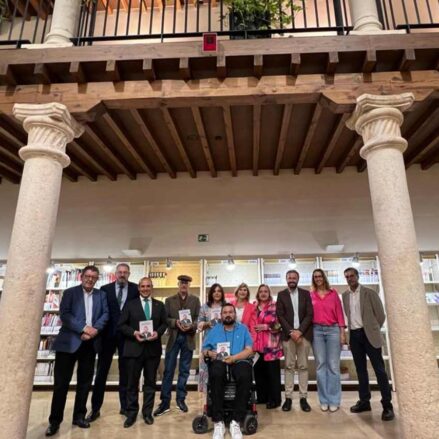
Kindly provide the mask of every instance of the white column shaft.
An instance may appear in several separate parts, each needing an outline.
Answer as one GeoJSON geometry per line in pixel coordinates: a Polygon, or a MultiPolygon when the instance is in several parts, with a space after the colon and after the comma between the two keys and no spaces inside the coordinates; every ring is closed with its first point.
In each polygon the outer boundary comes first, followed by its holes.
{"type": "Polygon", "coordinates": [[[365,33],[373,33],[382,30],[382,25],[380,21],[379,21],[377,8],[375,0],[349,0],[350,10],[352,20],[354,29],[354,32],[365,33]]]}
{"type": "Polygon", "coordinates": [[[56,0],[54,6],[50,31],[47,35],[45,40],[45,44],[61,46],[72,46],[71,38],[72,38],[76,35],[81,5],[81,0],[56,0]]]}

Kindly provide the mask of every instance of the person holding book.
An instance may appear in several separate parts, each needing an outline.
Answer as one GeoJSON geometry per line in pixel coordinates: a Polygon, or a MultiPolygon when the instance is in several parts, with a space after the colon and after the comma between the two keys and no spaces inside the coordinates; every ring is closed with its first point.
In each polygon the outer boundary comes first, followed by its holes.
{"type": "Polygon", "coordinates": [[[250,302],[250,289],[246,283],[242,283],[235,289],[235,300],[231,303],[235,306],[236,312],[236,321],[245,325],[248,329],[254,342],[256,339],[256,333],[254,329],[256,322],[256,309],[254,305],[250,302]]]}
{"type": "Polygon", "coordinates": [[[275,409],[281,405],[281,388],[280,365],[280,359],[283,355],[283,351],[280,337],[281,333],[281,327],[276,312],[276,304],[271,295],[271,291],[268,285],[261,284],[257,291],[256,298],[257,308],[256,306],[257,318],[255,327],[256,335],[256,340],[254,344],[254,350],[259,353],[259,357],[254,366],[255,379],[258,403],[265,403],[268,409],[275,409]]]}
{"type": "Polygon", "coordinates": [[[327,279],[325,272],[321,269],[315,269],[312,274],[312,285],[311,298],[314,310],[313,327],[313,350],[316,364],[317,388],[321,411],[335,412],[339,409],[341,402],[340,356],[342,345],[346,344],[345,327],[345,323],[341,301],[336,290],[331,287],[327,279]]]}
{"type": "Polygon", "coordinates": [[[152,297],[153,285],[150,277],[144,277],[139,282],[139,288],[140,297],[131,301],[123,308],[118,327],[125,340],[123,356],[126,361],[128,375],[127,398],[127,417],[124,423],[125,428],[131,427],[136,421],[139,409],[138,397],[140,376],[142,371],[144,377],[142,415],[145,423],[149,425],[153,424],[154,420],[152,413],[155,395],[157,370],[159,366],[162,352],[161,337],[167,329],[167,316],[164,304],[152,297]]]}
{"type": "Polygon", "coordinates": [[[282,407],[282,411],[290,411],[292,407],[292,402],[294,386],[294,378],[295,366],[297,363],[299,383],[300,406],[302,411],[310,412],[311,408],[307,401],[308,377],[308,360],[313,334],[312,328],[313,314],[313,309],[309,291],[298,287],[300,276],[296,270],[289,270],[286,274],[286,279],[288,288],[280,292],[277,297],[276,310],[279,321],[282,327],[281,338],[283,342],[283,347],[285,358],[285,401],[282,407]]]}
{"type": "Polygon", "coordinates": [[[221,315],[222,323],[214,326],[205,338],[202,348],[203,355],[211,360],[209,368],[209,380],[211,392],[212,408],[212,419],[214,423],[213,439],[223,439],[225,434],[223,403],[224,403],[224,383],[226,378],[228,366],[236,382],[236,394],[232,419],[230,423],[230,432],[232,439],[242,439],[241,424],[245,420],[246,409],[250,395],[252,380],[252,364],[249,360],[253,353],[253,340],[246,326],[236,321],[236,314],[235,307],[231,304],[225,304],[222,308],[221,315]],[[229,355],[225,355],[223,360],[220,361],[222,345],[227,350],[229,355]]]}
{"type": "Polygon", "coordinates": [[[70,382],[72,377],[75,365],[77,364],[77,382],[72,424],[82,428],[89,428],[90,424],[85,419],[87,398],[92,384],[96,352],[100,352],[102,348],[101,334],[109,318],[109,314],[106,294],[103,291],[93,288],[99,277],[99,271],[97,267],[89,265],[82,269],[81,284],[64,291],[60,305],[60,317],[62,325],[53,345],[53,349],[56,353],[54,372],[54,388],[48,427],[46,431],[46,436],[52,436],[56,434],[62,421],[70,382]]]}
{"type": "MultiPolygon", "coordinates": [[[[207,302],[201,306],[198,321],[198,330],[203,332],[204,338],[208,335],[209,331],[218,323],[221,322],[221,309],[225,302],[225,295],[223,287],[219,283],[214,283],[209,289],[207,297],[207,302]]],[[[207,393],[208,368],[203,356],[200,356],[199,367],[199,374],[198,391],[207,393]]]]}
{"type": "Polygon", "coordinates": [[[101,290],[106,292],[110,316],[109,321],[103,332],[102,337],[103,344],[102,351],[98,354],[98,358],[96,374],[91,402],[91,411],[87,419],[88,422],[94,422],[100,415],[100,410],[103,404],[108,374],[117,348],[118,354],[119,382],[119,392],[120,414],[126,415],[127,401],[127,383],[128,379],[127,372],[126,361],[123,356],[124,342],[124,338],[117,329],[118,322],[122,311],[129,302],[139,297],[138,287],[135,283],[129,282],[130,268],[128,264],[124,263],[119,263],[116,267],[115,273],[116,281],[102,286],[101,290]]]}
{"type": "Polygon", "coordinates": [[[383,422],[393,420],[395,416],[393,410],[391,389],[382,354],[383,339],[381,330],[386,318],[383,306],[378,294],[373,290],[364,286],[359,283],[359,274],[357,268],[349,267],[343,272],[349,287],[342,295],[345,312],[348,320],[349,334],[349,342],[359,382],[359,401],[349,409],[354,413],[359,413],[371,410],[370,401],[371,397],[367,364],[368,356],[376,375],[381,394],[381,403],[383,408],[382,417],[383,422]]]}
{"type": "Polygon", "coordinates": [[[187,412],[188,408],[185,402],[187,393],[186,386],[189,375],[193,354],[195,347],[195,336],[200,308],[200,303],[199,298],[188,293],[192,277],[185,275],[178,276],[178,292],[176,295],[166,298],[165,305],[167,316],[168,328],[169,336],[166,348],[165,363],[165,368],[162,382],[161,397],[161,402],[158,408],[154,411],[154,416],[160,416],[170,411],[170,404],[173,380],[177,362],[177,358],[179,355],[179,368],[178,379],[176,389],[176,403],[178,408],[183,412],[187,412]],[[190,318],[190,324],[182,324],[181,320],[183,315],[190,318]]]}

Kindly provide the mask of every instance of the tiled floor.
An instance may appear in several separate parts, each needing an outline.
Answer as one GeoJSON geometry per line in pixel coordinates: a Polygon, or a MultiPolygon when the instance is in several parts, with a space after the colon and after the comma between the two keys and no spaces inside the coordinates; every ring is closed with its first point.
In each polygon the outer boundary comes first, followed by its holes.
{"type": "MultiPolygon", "coordinates": [[[[308,398],[313,410],[309,413],[300,412],[297,399],[293,403],[293,411],[284,414],[280,409],[268,410],[263,406],[258,406],[259,429],[253,438],[300,439],[396,439],[400,438],[398,418],[390,422],[381,422],[381,410],[379,394],[374,391],[373,404],[373,411],[357,415],[349,413],[349,407],[357,401],[357,392],[343,392],[342,408],[336,413],[321,412],[316,399],[316,393],[312,392],[308,398]]],[[[72,391],[69,395],[65,415],[65,420],[54,439],[80,439],[84,438],[103,439],[118,438],[179,439],[187,437],[210,438],[213,433],[209,432],[202,436],[195,435],[192,430],[192,420],[201,410],[204,401],[201,395],[192,390],[188,396],[189,413],[183,414],[173,406],[171,412],[156,419],[153,426],[146,425],[140,417],[135,425],[127,430],[123,428],[123,418],[119,413],[118,397],[116,392],[107,392],[101,417],[86,431],[70,425],[74,395],[72,391]]],[[[31,408],[27,439],[43,438],[50,408],[51,392],[34,392],[31,408]]]]}

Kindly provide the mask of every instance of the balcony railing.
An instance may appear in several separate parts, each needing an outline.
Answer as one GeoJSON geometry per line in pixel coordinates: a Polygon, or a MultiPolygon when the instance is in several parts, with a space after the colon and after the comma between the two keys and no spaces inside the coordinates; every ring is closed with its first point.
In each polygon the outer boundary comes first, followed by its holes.
{"type": "MultiPolygon", "coordinates": [[[[177,40],[198,39],[206,32],[216,32],[220,38],[275,38],[302,34],[313,35],[347,35],[353,29],[348,0],[268,0],[279,12],[274,13],[279,19],[279,13],[290,15],[290,20],[270,20],[269,15],[265,14],[257,19],[242,22],[230,6],[230,0],[82,0],[80,16],[76,34],[72,40],[75,45],[106,44],[116,41],[121,42],[149,42],[177,40]],[[258,30],[255,20],[264,25],[258,30]],[[298,6],[300,10],[294,12],[292,5],[298,6]]],[[[50,28],[51,15],[54,0],[0,0],[0,8],[3,7],[0,25],[0,47],[19,47],[24,44],[42,43],[50,28]]],[[[403,30],[408,33],[433,31],[439,27],[439,0],[376,0],[379,18],[385,30],[403,30]]]]}

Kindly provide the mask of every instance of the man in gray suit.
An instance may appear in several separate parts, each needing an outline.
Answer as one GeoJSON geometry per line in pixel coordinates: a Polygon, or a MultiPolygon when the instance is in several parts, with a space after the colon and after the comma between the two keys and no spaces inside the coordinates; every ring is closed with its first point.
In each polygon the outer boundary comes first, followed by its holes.
{"type": "Polygon", "coordinates": [[[154,411],[154,416],[160,416],[170,411],[170,404],[173,380],[178,354],[179,356],[179,368],[178,379],[176,389],[176,399],[177,407],[183,412],[187,412],[188,410],[185,400],[187,394],[186,387],[195,346],[195,336],[200,308],[200,302],[198,297],[189,294],[189,288],[192,277],[185,275],[178,276],[178,293],[166,299],[165,306],[167,317],[169,336],[166,348],[165,363],[165,367],[162,384],[161,395],[161,402],[158,408],[154,411]],[[188,309],[187,313],[191,315],[192,323],[188,325],[184,325],[180,320],[179,311],[188,309]]]}
{"type": "Polygon", "coordinates": [[[359,274],[357,269],[350,267],[345,270],[344,274],[349,287],[343,294],[343,301],[344,309],[348,319],[350,346],[356,369],[359,382],[359,401],[349,409],[352,413],[358,413],[371,410],[370,401],[371,397],[366,355],[368,356],[376,375],[382,398],[381,402],[383,407],[382,420],[387,422],[395,418],[391,401],[391,390],[382,353],[383,340],[381,330],[385,320],[384,308],[378,294],[373,290],[365,287],[359,283],[359,274]]]}

